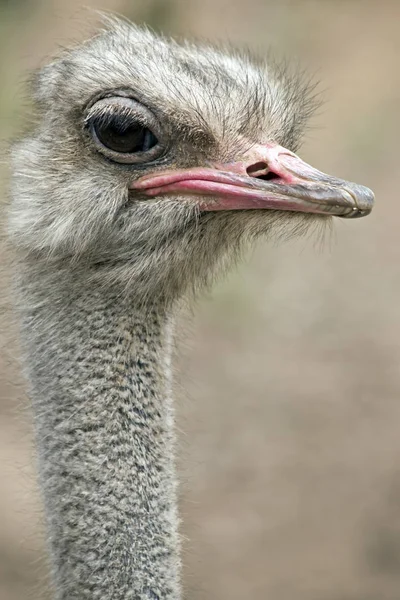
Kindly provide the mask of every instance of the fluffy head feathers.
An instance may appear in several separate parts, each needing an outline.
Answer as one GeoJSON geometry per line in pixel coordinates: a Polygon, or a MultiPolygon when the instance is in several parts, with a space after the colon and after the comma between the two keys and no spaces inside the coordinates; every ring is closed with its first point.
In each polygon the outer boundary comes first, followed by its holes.
{"type": "Polygon", "coordinates": [[[244,54],[230,53],[185,42],[181,44],[126,23],[114,22],[112,26],[80,46],[64,52],[59,58],[41,70],[34,81],[34,96],[38,119],[32,135],[15,145],[13,156],[14,166],[13,199],[10,214],[10,232],[14,244],[24,259],[41,268],[55,268],[86,280],[93,278],[105,285],[120,285],[145,303],[156,298],[172,299],[192,287],[208,283],[219,267],[235,256],[244,242],[270,230],[302,231],[319,217],[273,211],[229,211],[222,213],[204,213],[186,197],[166,197],[150,200],[128,190],[128,183],[146,173],[164,169],[206,166],[212,161],[226,162],[236,160],[254,144],[273,141],[295,150],[299,144],[304,125],[313,107],[310,85],[280,66],[255,60],[244,54]],[[96,100],[118,93],[132,97],[150,111],[160,128],[164,152],[152,161],[138,164],[118,164],[99,153],[85,126],[87,112],[96,100]]]}

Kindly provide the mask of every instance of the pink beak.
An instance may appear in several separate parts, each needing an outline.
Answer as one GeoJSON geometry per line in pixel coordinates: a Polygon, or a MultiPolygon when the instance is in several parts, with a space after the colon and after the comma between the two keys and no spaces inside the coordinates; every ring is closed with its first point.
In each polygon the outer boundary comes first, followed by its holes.
{"type": "Polygon", "coordinates": [[[143,177],[135,181],[130,187],[135,190],[143,192],[145,196],[154,197],[165,195],[179,195],[198,196],[200,208],[205,211],[245,209],[267,209],[324,214],[350,218],[365,216],[371,212],[374,201],[374,194],[369,188],[333,177],[317,170],[303,161],[295,154],[281,146],[272,143],[264,145],[255,145],[246,153],[241,161],[210,167],[166,171],[143,177]]]}

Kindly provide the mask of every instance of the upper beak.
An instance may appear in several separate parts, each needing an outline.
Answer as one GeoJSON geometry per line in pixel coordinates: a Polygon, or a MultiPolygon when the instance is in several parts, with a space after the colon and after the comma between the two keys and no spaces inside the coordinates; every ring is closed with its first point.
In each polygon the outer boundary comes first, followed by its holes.
{"type": "Polygon", "coordinates": [[[276,144],[254,145],[243,157],[241,161],[204,168],[196,168],[161,172],[140,178],[131,185],[132,189],[141,190],[148,196],[155,196],[176,194],[201,196],[200,205],[202,209],[209,211],[257,208],[304,212],[332,215],[348,218],[366,216],[372,209],[375,195],[369,188],[328,175],[316,169],[303,161],[294,153],[276,144]]]}

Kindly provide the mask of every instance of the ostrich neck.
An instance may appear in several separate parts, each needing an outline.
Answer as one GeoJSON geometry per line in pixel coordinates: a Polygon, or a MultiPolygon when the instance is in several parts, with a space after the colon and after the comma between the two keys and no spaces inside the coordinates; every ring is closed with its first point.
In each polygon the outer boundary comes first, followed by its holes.
{"type": "Polygon", "coordinates": [[[169,369],[171,317],[160,309],[146,312],[136,309],[133,303],[112,292],[58,281],[55,295],[46,283],[47,300],[42,301],[43,285],[37,278],[23,290],[23,338],[35,420],[41,484],[43,490],[57,600],[142,600],[177,600],[180,596],[180,565],[174,458],[173,413],[169,396],[169,369]]]}

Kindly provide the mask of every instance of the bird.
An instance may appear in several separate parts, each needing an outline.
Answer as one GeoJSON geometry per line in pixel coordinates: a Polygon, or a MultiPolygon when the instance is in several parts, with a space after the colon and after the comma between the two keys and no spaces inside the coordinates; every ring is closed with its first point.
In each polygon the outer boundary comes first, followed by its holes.
{"type": "Polygon", "coordinates": [[[351,218],[370,214],[374,201],[372,190],[320,172],[296,155],[316,102],[313,84],[301,72],[269,57],[265,61],[247,51],[166,37],[113,17],[91,39],[62,51],[31,78],[32,129],[12,146],[11,200],[8,210],[8,235],[13,254],[14,296],[20,331],[22,362],[32,407],[54,597],[59,600],[181,600],[183,595],[180,527],[171,363],[176,317],[182,304],[207,289],[240,258],[245,248],[261,236],[302,235],[331,223],[332,217],[351,218]]]}

